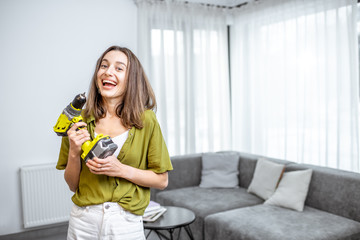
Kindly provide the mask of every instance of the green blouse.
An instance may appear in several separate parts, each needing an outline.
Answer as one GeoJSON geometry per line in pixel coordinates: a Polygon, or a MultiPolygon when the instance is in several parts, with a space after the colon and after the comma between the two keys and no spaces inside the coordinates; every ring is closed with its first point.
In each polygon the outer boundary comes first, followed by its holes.
{"type": "MultiPolygon", "coordinates": [[[[142,215],[150,200],[150,188],[139,186],[123,178],[92,174],[89,170],[84,161],[80,159],[81,163],[81,169],[78,189],[71,199],[77,206],[84,206],[104,203],[105,202],[117,202],[126,210],[138,215],[142,215]]],[[[163,138],[161,130],[155,114],[152,110],[146,110],[143,115],[143,128],[139,129],[132,127],[129,132],[128,137],[121,149],[117,158],[122,163],[140,169],[147,170],[151,170],[156,173],[162,173],[173,169],[165,142],[163,138]]],[[[63,137],[60,150],[59,157],[56,168],[60,170],[65,169],[68,160],[69,142],[68,137],[63,137]]],[[[94,116],[84,120],[87,124],[88,130],[92,139],[94,138],[95,120],[94,116]]]]}

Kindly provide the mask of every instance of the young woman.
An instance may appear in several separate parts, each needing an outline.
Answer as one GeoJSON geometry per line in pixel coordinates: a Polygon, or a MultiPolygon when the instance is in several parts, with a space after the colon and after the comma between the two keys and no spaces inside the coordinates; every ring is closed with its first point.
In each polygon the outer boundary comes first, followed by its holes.
{"type": "Polygon", "coordinates": [[[155,96],[142,67],[138,59],[129,49],[116,46],[112,46],[105,51],[99,59],[91,83],[86,106],[83,112],[84,121],[75,124],[68,130],[68,137],[63,137],[57,167],[59,169],[65,169],[65,179],[70,189],[75,193],[72,198],[74,204],[69,222],[68,239],[145,239],[142,220],[142,215],[150,200],[150,188],[164,189],[168,183],[168,172],[172,167],[167,148],[162,135],[160,127],[153,110],[156,106],[155,96]],[[98,134],[109,135],[118,146],[115,154],[104,159],[94,158],[86,163],[80,159],[82,143],[93,138],[98,134]]]}

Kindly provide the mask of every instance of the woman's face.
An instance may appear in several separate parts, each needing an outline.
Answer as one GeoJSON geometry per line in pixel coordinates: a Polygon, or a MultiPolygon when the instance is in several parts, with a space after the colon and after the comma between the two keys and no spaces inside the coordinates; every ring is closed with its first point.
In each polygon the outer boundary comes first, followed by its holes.
{"type": "Polygon", "coordinates": [[[128,62],[127,56],[123,52],[115,50],[112,50],[105,55],[101,62],[100,67],[97,73],[97,85],[102,96],[104,98],[107,100],[114,99],[122,101],[122,95],[126,85],[126,73],[128,62]]]}

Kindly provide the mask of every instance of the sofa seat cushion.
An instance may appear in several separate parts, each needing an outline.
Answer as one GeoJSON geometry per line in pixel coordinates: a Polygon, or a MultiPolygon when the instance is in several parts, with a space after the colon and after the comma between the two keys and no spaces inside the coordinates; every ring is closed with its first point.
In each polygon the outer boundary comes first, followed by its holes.
{"type": "Polygon", "coordinates": [[[156,201],[165,206],[174,206],[183,207],[192,210],[196,216],[195,222],[190,225],[195,239],[203,239],[203,229],[204,219],[207,215],[219,212],[263,203],[263,200],[252,194],[249,194],[245,188],[235,188],[231,189],[227,188],[202,188],[197,186],[195,187],[190,187],[159,192],[156,196],[156,201]]]}
{"type": "Polygon", "coordinates": [[[249,240],[264,240],[262,239],[273,240],[283,239],[292,240],[321,240],[360,239],[360,223],[353,220],[349,219],[319,210],[306,206],[303,212],[299,212],[271,205],[259,205],[255,206],[231,210],[210,215],[205,218],[205,239],[226,239],[230,240],[235,239],[240,240],[244,239],[249,240]]]}

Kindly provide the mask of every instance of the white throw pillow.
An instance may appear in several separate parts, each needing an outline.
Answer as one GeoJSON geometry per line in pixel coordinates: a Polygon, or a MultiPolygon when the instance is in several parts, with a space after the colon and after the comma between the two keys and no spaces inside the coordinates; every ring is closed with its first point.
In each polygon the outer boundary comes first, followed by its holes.
{"type": "Polygon", "coordinates": [[[269,204],[296,210],[299,211],[303,211],[304,206],[309,187],[310,182],[312,174],[312,169],[307,170],[293,171],[284,173],[278,187],[275,192],[268,200],[263,203],[265,204],[269,204]]]}
{"type": "Polygon", "coordinates": [[[274,193],[280,178],[284,170],[285,166],[284,164],[280,164],[272,162],[263,158],[259,158],[257,162],[253,178],[248,188],[248,192],[256,195],[260,197],[265,200],[266,200],[274,193]]]}
{"type": "Polygon", "coordinates": [[[239,155],[231,152],[221,152],[217,153],[204,153],[202,156],[202,173],[200,187],[205,188],[235,188],[239,187],[238,170],[239,159],[239,155]]]}

